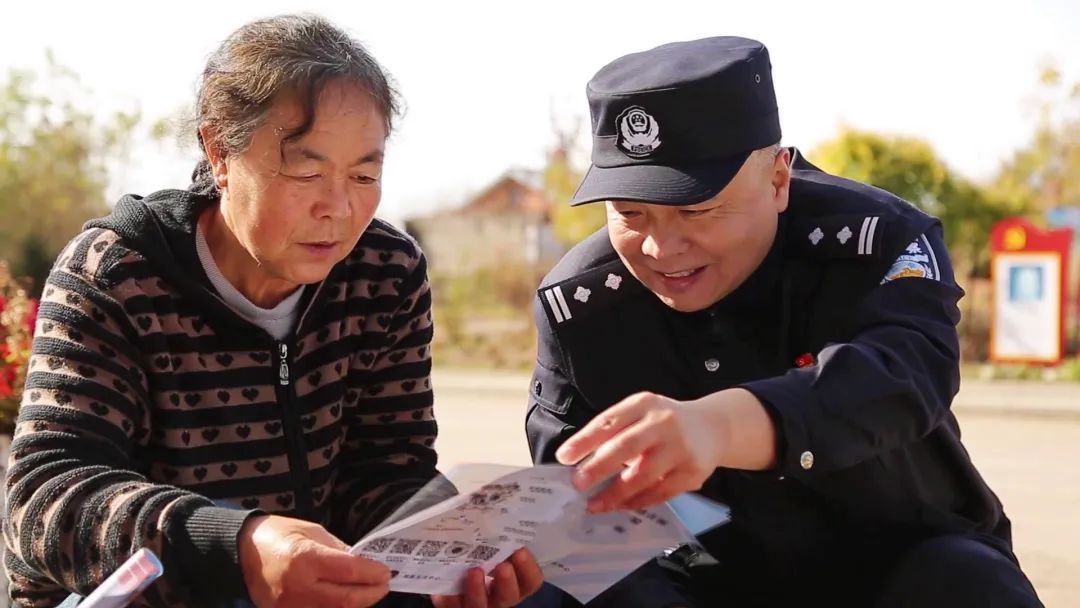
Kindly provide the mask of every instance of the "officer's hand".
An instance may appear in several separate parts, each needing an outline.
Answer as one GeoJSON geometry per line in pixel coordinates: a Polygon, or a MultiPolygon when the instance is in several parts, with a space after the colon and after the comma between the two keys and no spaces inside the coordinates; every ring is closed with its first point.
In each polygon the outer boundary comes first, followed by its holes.
{"type": "Polygon", "coordinates": [[[245,524],[239,536],[239,554],[245,582],[253,603],[259,608],[306,608],[310,606],[325,606],[357,608],[372,606],[387,594],[390,574],[385,565],[347,553],[348,546],[317,524],[280,516],[264,515],[251,518],[245,524]]]}
{"type": "Polygon", "coordinates": [[[540,568],[531,554],[525,549],[520,549],[513,554],[510,559],[497,566],[492,572],[493,582],[486,583],[483,571],[477,567],[468,571],[464,584],[464,592],[457,596],[433,596],[432,600],[436,608],[508,608],[516,605],[539,589],[543,581],[543,576],[540,568]]]}
{"type": "Polygon", "coordinates": [[[775,458],[775,429],[764,407],[750,392],[731,388],[694,401],[682,402],[650,393],[634,394],[604,411],[563,444],[555,455],[563,464],[572,464],[591,454],[591,458],[579,466],[574,479],[575,486],[583,491],[618,473],[610,486],[590,500],[589,509],[595,512],[640,508],[664,502],[684,492],[698,490],[718,466],[754,469],[770,468],[775,458]]]}

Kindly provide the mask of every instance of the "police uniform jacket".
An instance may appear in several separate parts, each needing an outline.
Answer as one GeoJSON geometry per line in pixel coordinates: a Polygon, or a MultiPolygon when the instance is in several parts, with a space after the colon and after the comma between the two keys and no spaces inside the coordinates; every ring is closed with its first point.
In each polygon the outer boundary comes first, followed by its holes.
{"type": "Polygon", "coordinates": [[[595,415],[633,393],[648,391],[686,401],[732,387],[746,388],[763,403],[775,423],[779,447],[775,471],[757,472],[718,469],[700,492],[731,506],[733,518],[720,541],[706,546],[719,558],[738,552],[740,562],[768,572],[815,572],[834,557],[863,562],[890,558],[917,541],[939,534],[971,534],[1009,551],[1010,527],[999,502],[971,463],[950,405],[959,387],[958,302],[963,293],[955,281],[938,220],[885,191],[824,173],[794,153],[789,208],[780,215],[778,235],[764,262],[737,290],[705,311],[684,313],[668,308],[631,275],[615,253],[604,229],[574,247],[541,283],[535,307],[540,343],[527,409],[527,436],[535,462],[553,462],[556,448],[595,415]]]}

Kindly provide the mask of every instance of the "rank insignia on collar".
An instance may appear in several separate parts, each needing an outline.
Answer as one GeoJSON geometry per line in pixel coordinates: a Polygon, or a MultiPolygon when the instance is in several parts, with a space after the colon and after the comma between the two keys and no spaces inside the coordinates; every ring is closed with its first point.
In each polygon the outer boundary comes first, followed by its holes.
{"type": "Polygon", "coordinates": [[[555,318],[557,323],[562,323],[571,319],[572,315],[562,291],[561,286],[557,286],[543,291],[543,296],[546,300],[555,318]]]}
{"type": "Polygon", "coordinates": [[[872,255],[874,251],[874,242],[880,217],[879,216],[865,217],[861,227],[858,244],[858,255],[872,255]]]}
{"type": "Polygon", "coordinates": [[[835,235],[841,244],[841,245],[846,244],[847,241],[854,235],[848,226],[844,226],[842,230],[835,235]]]}

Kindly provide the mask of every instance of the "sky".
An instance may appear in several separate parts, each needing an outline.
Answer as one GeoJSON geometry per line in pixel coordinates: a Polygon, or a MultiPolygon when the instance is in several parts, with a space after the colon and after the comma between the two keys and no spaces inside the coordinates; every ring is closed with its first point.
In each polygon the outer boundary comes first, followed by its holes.
{"type": "Polygon", "coordinates": [[[927,138],[950,167],[974,179],[986,179],[1030,136],[1034,119],[1029,102],[1041,64],[1054,59],[1069,82],[1080,80],[1080,6],[1076,0],[913,0],[893,2],[833,0],[740,2],[663,0],[651,2],[594,0],[527,2],[292,1],[228,2],[68,2],[6,0],[0,11],[0,70],[42,67],[48,48],[60,63],[78,73],[91,93],[79,102],[96,113],[138,109],[147,120],[125,169],[112,176],[109,195],[186,186],[197,152],[191,138],[152,142],[146,132],[152,120],[190,111],[199,74],[207,58],[231,31],[255,18],[290,12],[315,12],[330,19],[360,40],[396,79],[407,109],[389,143],[381,215],[400,219],[458,203],[511,168],[540,168],[554,140],[554,129],[582,125],[581,150],[588,151],[585,84],[598,69],[617,57],[668,42],[734,34],[761,40],[770,50],[785,143],[806,151],[836,135],[841,125],[927,138]]]}

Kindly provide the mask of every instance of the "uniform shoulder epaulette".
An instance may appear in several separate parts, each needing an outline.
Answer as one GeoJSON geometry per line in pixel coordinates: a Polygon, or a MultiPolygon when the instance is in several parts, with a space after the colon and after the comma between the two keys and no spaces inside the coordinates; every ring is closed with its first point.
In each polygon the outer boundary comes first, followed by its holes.
{"type": "Polygon", "coordinates": [[[564,324],[576,322],[607,309],[629,296],[640,293],[646,289],[626,268],[619,258],[615,260],[560,281],[543,285],[538,291],[538,296],[554,328],[564,324]]]}
{"type": "Polygon", "coordinates": [[[843,214],[800,218],[788,227],[788,240],[795,246],[796,250],[810,257],[825,258],[855,258],[864,257],[873,258],[880,257],[885,247],[885,237],[891,216],[887,214],[843,214]]]}

